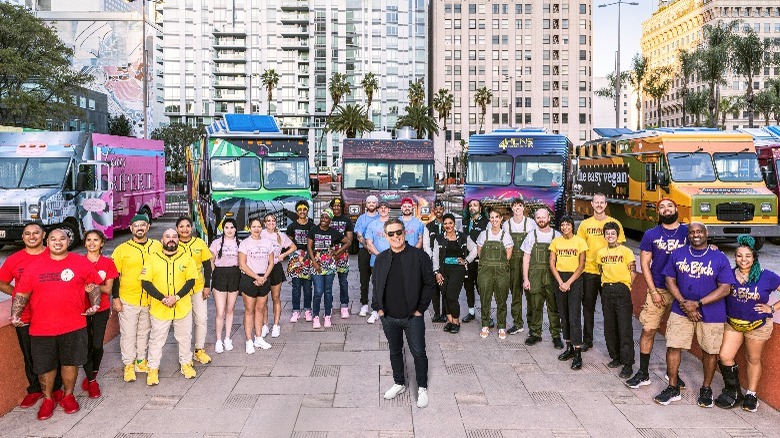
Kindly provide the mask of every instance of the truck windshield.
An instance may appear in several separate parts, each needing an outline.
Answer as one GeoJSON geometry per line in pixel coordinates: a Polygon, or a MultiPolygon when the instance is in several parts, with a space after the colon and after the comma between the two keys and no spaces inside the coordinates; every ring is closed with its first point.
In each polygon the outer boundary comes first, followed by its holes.
{"type": "Polygon", "coordinates": [[[732,153],[715,153],[713,156],[719,179],[725,182],[758,182],[762,181],[762,176],[756,154],[752,152],[736,152],[732,153]]]}
{"type": "Polygon", "coordinates": [[[516,158],[514,177],[515,186],[557,187],[561,186],[563,179],[563,163],[561,157],[549,156],[521,156],[516,158]]]}
{"type": "Polygon", "coordinates": [[[694,153],[668,153],[668,161],[671,172],[672,180],[679,182],[714,182],[716,178],[711,156],[705,152],[698,152],[694,153]]]}
{"type": "Polygon", "coordinates": [[[388,185],[389,163],[385,161],[361,161],[345,160],[343,167],[343,176],[344,180],[343,187],[346,189],[387,189],[388,185]]]}
{"type": "Polygon", "coordinates": [[[260,168],[259,161],[256,157],[250,156],[238,156],[236,157],[221,157],[211,159],[211,165],[212,189],[216,191],[242,190],[256,190],[260,188],[260,168]]]}
{"type": "Polygon", "coordinates": [[[468,157],[467,170],[467,184],[482,185],[487,185],[508,186],[512,180],[512,158],[508,156],[479,156],[473,155],[468,157]]]}
{"type": "Polygon", "coordinates": [[[309,176],[307,158],[301,157],[271,157],[263,159],[263,167],[264,187],[269,190],[280,189],[304,189],[308,188],[309,176]]]}
{"type": "Polygon", "coordinates": [[[389,162],[390,189],[433,189],[433,163],[415,162],[389,162]]]}
{"type": "Polygon", "coordinates": [[[0,188],[24,188],[47,187],[57,187],[61,186],[70,161],[70,158],[7,158],[0,161],[0,188]]]}

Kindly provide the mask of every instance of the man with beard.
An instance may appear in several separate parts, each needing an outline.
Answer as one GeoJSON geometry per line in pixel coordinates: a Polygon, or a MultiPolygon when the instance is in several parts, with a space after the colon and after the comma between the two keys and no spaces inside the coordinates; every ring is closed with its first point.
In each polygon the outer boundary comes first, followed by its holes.
{"type": "MultiPolygon", "coordinates": [[[[348,284],[349,262],[349,251],[344,251],[337,262],[337,275],[339,283],[340,293],[340,315],[343,320],[349,318],[349,293],[348,284]]],[[[331,221],[331,227],[343,235],[347,237],[348,241],[346,245],[350,247],[353,239],[354,225],[348,215],[344,214],[343,207],[343,200],[338,197],[331,200],[330,207],[334,214],[334,216],[331,221]]]]}
{"type": "MultiPolygon", "coordinates": [[[[364,243],[366,248],[370,254],[370,266],[373,270],[376,256],[386,249],[390,248],[390,244],[385,234],[384,229],[385,222],[389,220],[389,213],[390,209],[387,201],[383,200],[379,202],[378,211],[378,218],[371,222],[367,228],[365,235],[364,243]]],[[[379,317],[375,307],[366,322],[373,325],[379,317]]]]}
{"type": "Polygon", "coordinates": [[[411,245],[419,249],[423,249],[423,236],[425,232],[425,226],[419,219],[414,216],[414,202],[411,198],[407,197],[401,200],[401,210],[402,214],[399,218],[404,224],[406,232],[405,240],[411,245]]]}
{"type": "MultiPolygon", "coordinates": [[[[435,200],[433,208],[434,219],[425,226],[425,230],[428,235],[423,240],[423,250],[433,259],[433,249],[436,236],[440,235],[443,231],[443,222],[444,208],[442,200],[435,200]]],[[[433,311],[432,322],[447,322],[446,312],[443,308],[444,300],[442,299],[443,291],[438,285],[433,294],[432,303],[433,311]]]]}
{"type": "MultiPolygon", "coordinates": [[[[675,202],[667,197],[658,201],[656,209],[658,216],[659,225],[645,232],[640,243],[640,262],[642,273],[647,285],[647,296],[639,317],[642,328],[640,340],[640,362],[639,371],[631,378],[624,383],[629,387],[634,389],[651,384],[649,376],[649,362],[654,343],[654,337],[659,328],[662,321],[669,313],[671,309],[673,298],[666,288],[663,270],[672,252],[687,244],[688,226],[679,223],[677,206],[675,202]]],[[[678,385],[683,390],[685,385],[678,375],[678,385]]]]}
{"type": "Polygon", "coordinates": [[[125,382],[135,381],[137,372],[148,373],[148,366],[146,358],[150,329],[149,308],[150,302],[148,294],[143,291],[139,277],[145,263],[152,254],[162,250],[162,246],[159,241],[146,237],[149,230],[149,218],[142,214],[137,214],[132,218],[130,228],[132,239],[121,244],[116,248],[111,256],[120,275],[114,282],[112,294],[113,298],[113,310],[119,314],[120,336],[120,347],[124,370],[123,376],[125,382]]]}
{"type": "MultiPolygon", "coordinates": [[[[468,217],[463,226],[463,233],[467,235],[475,243],[479,236],[488,227],[488,218],[482,214],[482,208],[481,201],[477,199],[473,199],[468,202],[468,217]]],[[[467,323],[475,320],[475,292],[477,287],[478,269],[478,258],[468,264],[466,276],[464,283],[468,308],[468,313],[462,318],[462,322],[467,323]]],[[[491,322],[490,327],[494,326],[491,322]]]]}
{"type": "Polygon", "coordinates": [[[354,229],[354,233],[357,237],[359,244],[358,259],[358,263],[360,278],[360,296],[361,308],[358,316],[364,317],[369,313],[368,296],[368,291],[371,279],[372,266],[371,263],[371,254],[365,246],[365,239],[368,226],[379,217],[377,210],[378,198],[373,195],[369,195],[365,201],[365,212],[358,217],[354,229]]]}

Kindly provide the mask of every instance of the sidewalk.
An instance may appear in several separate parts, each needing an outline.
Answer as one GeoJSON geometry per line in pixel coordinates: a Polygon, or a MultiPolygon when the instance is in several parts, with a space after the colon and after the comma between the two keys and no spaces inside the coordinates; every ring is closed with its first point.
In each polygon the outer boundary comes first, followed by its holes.
{"type": "MultiPolygon", "coordinates": [[[[471,438],[526,437],[780,437],[780,413],[762,404],[757,413],[698,408],[695,403],[702,377],[700,361],[684,353],[680,373],[688,385],[681,401],[665,407],[655,404],[652,398],[665,387],[664,339],[657,339],[651,362],[652,385],[634,391],[625,387],[614,369],[609,369],[599,313],[595,348],[583,354],[585,364],[581,372],[570,371],[567,363],[559,362],[547,332],[542,343],[528,348],[523,344],[527,331],[499,342],[495,330],[487,340],[479,338],[479,321],[464,324],[459,335],[446,333],[426,315],[430,405],[424,409],[417,409],[412,358],[406,350],[408,391],[394,400],[386,401],[381,396],[392,384],[388,348],[379,322],[369,326],[357,313],[360,307],[357,271],[350,273],[351,317],[342,321],[334,310],[334,327],[314,331],[309,323],[290,324],[290,284],[283,286],[282,334],[278,339],[267,338],[274,348],[245,355],[240,299],[233,328],[234,351],[214,355],[213,317],[209,321],[208,352],[214,360],[210,365],[196,366],[198,377],[187,381],[179,373],[172,333],[165,348],[158,387],[146,387],[144,373],[133,383],[123,383],[118,339],[108,344],[99,380],[104,397],[89,400],[77,384],[76,395],[83,409],[68,416],[59,407],[51,419],[41,422],[36,419],[37,407],[26,410],[17,408],[0,419],[0,437],[245,437],[467,437],[471,438]]],[[[723,385],[718,374],[712,387],[717,396],[723,385]]],[[[634,333],[637,340],[641,329],[636,320],[634,333]]]]}

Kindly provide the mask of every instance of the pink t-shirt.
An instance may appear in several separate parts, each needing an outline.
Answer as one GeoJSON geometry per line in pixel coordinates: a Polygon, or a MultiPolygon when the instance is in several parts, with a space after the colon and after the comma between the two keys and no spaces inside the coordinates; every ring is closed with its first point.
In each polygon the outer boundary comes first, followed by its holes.
{"type": "Polygon", "coordinates": [[[257,275],[264,275],[268,266],[268,259],[273,253],[273,245],[270,240],[261,238],[256,240],[250,236],[242,241],[239,246],[237,251],[240,253],[246,254],[248,267],[257,275]]]}
{"type": "Polygon", "coordinates": [[[280,232],[278,234],[269,232],[265,229],[261,231],[261,239],[266,239],[271,241],[273,248],[274,255],[277,259],[281,253],[283,248],[289,247],[292,243],[291,239],[284,233],[280,232]]]}
{"type": "Polygon", "coordinates": [[[238,265],[238,246],[237,239],[225,239],[223,246],[221,237],[213,241],[210,247],[214,262],[214,267],[233,267],[238,265]],[[217,257],[221,246],[222,248],[222,257],[217,257]]]}

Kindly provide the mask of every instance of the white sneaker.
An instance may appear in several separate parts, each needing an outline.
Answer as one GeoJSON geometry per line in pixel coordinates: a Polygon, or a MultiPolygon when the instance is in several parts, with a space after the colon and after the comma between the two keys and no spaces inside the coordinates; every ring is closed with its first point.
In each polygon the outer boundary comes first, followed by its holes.
{"type": "Polygon", "coordinates": [[[233,349],[233,344],[231,339],[228,338],[223,341],[224,343],[224,350],[227,351],[232,351],[233,349]]]}
{"type": "Polygon", "coordinates": [[[401,394],[405,392],[406,388],[405,385],[394,384],[384,395],[384,399],[388,400],[392,399],[401,394]]]}
{"type": "Polygon", "coordinates": [[[268,325],[263,325],[261,332],[261,336],[262,338],[266,337],[269,333],[269,330],[268,325]]]}
{"type": "Polygon", "coordinates": [[[265,350],[272,348],[271,344],[267,343],[262,337],[257,337],[256,335],[254,342],[254,346],[265,350]]]}
{"type": "Polygon", "coordinates": [[[276,338],[280,336],[280,326],[278,325],[273,325],[271,335],[272,338],[276,338]]]}
{"type": "Polygon", "coordinates": [[[248,354],[252,354],[256,351],[252,341],[246,341],[246,353],[248,354]]]}
{"type": "Polygon", "coordinates": [[[427,388],[423,388],[422,387],[418,388],[418,392],[417,407],[420,408],[424,408],[428,406],[429,401],[427,388]]]}
{"type": "Polygon", "coordinates": [[[364,317],[368,314],[369,310],[369,306],[367,305],[363,305],[360,310],[359,315],[359,316],[364,317]]]}
{"type": "Polygon", "coordinates": [[[215,344],[215,353],[222,353],[224,352],[224,348],[223,343],[221,340],[217,340],[215,344]]]}
{"type": "Polygon", "coordinates": [[[379,317],[377,312],[376,311],[372,311],[371,315],[369,317],[366,322],[370,324],[374,324],[379,317]]]}

